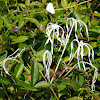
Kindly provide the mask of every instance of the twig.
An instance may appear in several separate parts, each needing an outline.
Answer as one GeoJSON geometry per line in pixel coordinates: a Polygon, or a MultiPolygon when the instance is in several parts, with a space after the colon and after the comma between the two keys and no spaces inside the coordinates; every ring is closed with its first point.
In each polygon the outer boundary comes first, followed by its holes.
{"type": "Polygon", "coordinates": [[[64,79],[77,85],[80,86],[80,87],[85,89],[91,96],[95,98],[95,100],[99,100],[99,98],[93,95],[94,94],[90,92],[90,89],[88,86],[89,89],[87,89],[81,85],[71,80],[61,77],[61,79],[64,79]]]}
{"type": "MultiPolygon", "coordinates": [[[[55,11],[60,10],[62,10],[72,8],[83,4],[89,2],[93,0],[87,0],[89,1],[85,1],[75,5],[64,8],[55,9],[55,11]]],[[[41,11],[43,12],[34,12],[34,14],[44,13],[46,11],[41,11]]]]}
{"type": "Polygon", "coordinates": [[[85,1],[75,5],[64,8],[54,9],[57,10],[62,10],[75,7],[83,4],[91,1],[92,0],[87,0],[89,1],[85,1]]]}

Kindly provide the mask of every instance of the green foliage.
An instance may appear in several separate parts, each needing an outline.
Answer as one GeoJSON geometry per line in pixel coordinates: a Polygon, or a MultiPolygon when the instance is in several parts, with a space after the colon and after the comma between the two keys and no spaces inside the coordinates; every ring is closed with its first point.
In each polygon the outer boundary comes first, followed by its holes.
{"type": "MultiPolygon", "coordinates": [[[[47,80],[45,75],[46,71],[43,65],[43,55],[46,50],[50,50],[51,46],[49,44],[45,46],[45,43],[47,39],[46,32],[46,27],[49,22],[61,24],[67,34],[65,26],[66,22],[68,18],[72,17],[76,19],[82,20],[88,27],[90,40],[88,41],[86,37],[85,29],[83,26],[82,33],[85,33],[84,37],[79,36],[79,39],[89,43],[93,47],[95,59],[94,60],[93,65],[100,70],[100,5],[99,0],[95,0],[87,3],[83,0],[53,0],[51,1],[55,9],[55,14],[52,14],[46,11],[46,7],[50,0],[0,0],[0,74],[1,72],[0,79],[0,100],[28,100],[32,99],[33,100],[89,100],[93,98],[93,100],[99,100],[100,96],[100,72],[98,72],[98,76],[96,84],[96,91],[91,91],[91,82],[93,78],[93,73],[94,69],[87,65],[86,72],[82,69],[83,70],[78,70],[77,66],[73,66],[77,63],[77,56],[70,63],[69,56],[71,51],[70,46],[71,41],[75,38],[74,30],[71,35],[70,40],[66,48],[58,69],[57,72],[54,72],[64,46],[63,45],[60,51],[59,50],[60,44],[55,37],[54,52],[52,59],[53,59],[52,64],[50,68],[50,78],[55,78],[51,85],[50,80],[47,80]],[[17,48],[25,49],[21,54],[21,55],[16,58],[19,62],[12,59],[6,61],[5,66],[6,70],[11,74],[7,75],[3,69],[4,58],[5,59],[14,52],[17,48]]],[[[88,62],[88,50],[89,49],[85,48],[84,53],[84,59],[88,62]]],[[[79,34],[79,27],[77,30],[77,34],[79,34]]],[[[19,52],[19,51],[13,56],[15,57],[19,52]]],[[[61,30],[59,34],[61,37],[61,30]]],[[[77,46],[75,43],[75,49],[77,46]]]]}

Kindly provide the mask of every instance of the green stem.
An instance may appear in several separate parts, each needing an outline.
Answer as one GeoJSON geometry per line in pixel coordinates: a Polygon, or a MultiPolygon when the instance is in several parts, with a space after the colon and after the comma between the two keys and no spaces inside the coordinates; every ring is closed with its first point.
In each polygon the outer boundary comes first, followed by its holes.
{"type": "Polygon", "coordinates": [[[50,87],[52,92],[53,92],[54,95],[57,100],[59,100],[59,99],[54,91],[52,87],[50,87]]]}
{"type": "Polygon", "coordinates": [[[65,77],[66,76],[75,68],[78,63],[76,64],[72,67],[73,68],[69,70],[64,76],[65,77]]]}
{"type": "MultiPolygon", "coordinates": [[[[68,42],[71,34],[72,32],[73,26],[74,28],[74,22],[72,26],[72,27],[69,33],[69,35],[67,39],[66,43],[64,47],[61,55],[58,63],[55,70],[55,73],[57,72],[59,66],[64,53],[68,42]]],[[[56,74],[54,74],[54,75],[51,80],[50,84],[52,84],[53,81],[56,74]]]]}
{"type": "MultiPolygon", "coordinates": [[[[74,56],[73,54],[72,57],[67,65],[69,65],[73,59],[76,54],[78,49],[77,49],[75,53],[74,52],[74,56]]],[[[60,78],[62,75],[66,70],[65,68],[63,71],[59,76],[60,78]]],[[[71,71],[73,69],[72,67],[71,71]]],[[[69,71],[68,70],[68,72],[69,72],[69,71]]]]}

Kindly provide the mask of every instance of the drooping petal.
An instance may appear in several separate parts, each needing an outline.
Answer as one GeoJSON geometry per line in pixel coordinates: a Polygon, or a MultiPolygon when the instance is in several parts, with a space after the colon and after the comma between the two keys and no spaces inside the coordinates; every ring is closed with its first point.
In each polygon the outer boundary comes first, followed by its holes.
{"type": "Polygon", "coordinates": [[[25,47],[23,50],[22,48],[22,51],[19,47],[14,53],[10,55],[6,58],[3,60],[3,65],[2,65],[4,70],[6,74],[10,75],[6,69],[5,65],[8,60],[13,60],[19,62],[19,60],[15,59],[19,56],[20,56],[23,51],[24,49],[25,51],[25,47]],[[21,50],[20,52],[21,53],[18,53],[14,58],[13,55],[15,55],[19,50],[21,50]]]}
{"type": "Polygon", "coordinates": [[[46,69],[46,75],[45,75],[50,82],[50,67],[52,63],[52,53],[51,55],[50,51],[46,50],[44,54],[43,55],[43,62],[44,66],[46,69]],[[46,61],[46,59],[47,59],[47,60],[46,61]]]}

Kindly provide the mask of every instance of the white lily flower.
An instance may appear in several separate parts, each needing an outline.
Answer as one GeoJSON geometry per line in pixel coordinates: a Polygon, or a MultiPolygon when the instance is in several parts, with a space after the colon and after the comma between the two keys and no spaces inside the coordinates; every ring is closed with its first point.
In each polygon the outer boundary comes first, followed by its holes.
{"type": "Polygon", "coordinates": [[[46,6],[46,10],[52,14],[56,13],[55,12],[54,8],[52,4],[53,3],[48,3],[47,8],[46,6]]]}
{"type": "MultiPolygon", "coordinates": [[[[73,26],[75,26],[75,37],[77,38],[78,37],[76,33],[77,32],[77,28],[78,24],[77,26],[78,22],[80,26],[80,35],[83,37],[82,33],[81,33],[83,26],[85,27],[88,40],[89,40],[89,38],[88,29],[86,25],[83,21],[76,19],[72,18],[68,18],[66,23],[67,33],[67,35],[71,27],[72,30],[73,26]],[[67,23],[70,19],[70,28],[69,28],[67,23]]],[[[69,33],[69,35],[70,35],[70,34],[69,33]]],[[[67,38],[66,37],[66,39],[67,39],[67,38]]]]}
{"type": "MultiPolygon", "coordinates": [[[[78,39],[74,39],[71,43],[71,53],[69,59],[69,61],[72,57],[73,53],[73,43],[75,40],[78,44],[78,47],[76,52],[77,54],[77,58],[79,69],[82,69],[80,67],[80,63],[79,62],[81,57],[81,61],[83,61],[84,53],[84,46],[88,48],[88,55],[89,63],[92,64],[90,59],[91,53],[91,51],[92,49],[92,59],[94,62],[94,51],[92,47],[92,46],[87,43],[83,43],[82,39],[79,43],[79,40],[78,39]],[[90,47],[91,49],[90,51],[90,47]]],[[[83,67],[86,72],[84,61],[83,63],[83,67]]]]}
{"type": "Polygon", "coordinates": [[[46,69],[46,75],[45,75],[50,82],[50,67],[52,63],[52,55],[50,51],[46,50],[46,51],[43,55],[43,62],[44,66],[46,69]],[[46,59],[47,59],[47,60],[46,61],[46,59]]]}
{"type": "Polygon", "coordinates": [[[16,59],[19,55],[20,57],[20,54],[21,54],[24,49],[25,51],[25,48],[21,50],[22,49],[18,48],[14,53],[10,55],[6,58],[3,60],[3,65],[2,65],[4,70],[6,74],[10,75],[6,69],[5,65],[8,59],[9,60],[13,60],[18,62],[20,61],[16,59]],[[14,57],[12,56],[16,54],[20,49],[21,51],[19,52],[21,53],[19,53],[14,57]]]}
{"type": "Polygon", "coordinates": [[[97,79],[98,75],[98,68],[96,68],[96,67],[91,64],[93,63],[84,62],[86,61],[82,61],[79,63],[83,62],[81,63],[87,64],[94,68],[95,68],[94,75],[92,81],[91,87],[92,91],[95,91],[95,83],[97,79]]]}
{"type": "Polygon", "coordinates": [[[46,33],[48,37],[47,41],[45,43],[46,46],[49,42],[50,40],[51,44],[51,52],[53,55],[53,45],[54,41],[54,37],[55,35],[57,39],[60,43],[60,49],[63,43],[65,45],[64,31],[62,27],[60,25],[56,24],[54,24],[50,22],[50,23],[47,24],[46,33]],[[62,32],[61,39],[59,36],[59,32],[60,28],[62,32]],[[52,33],[52,37],[50,36],[52,33]]]}

